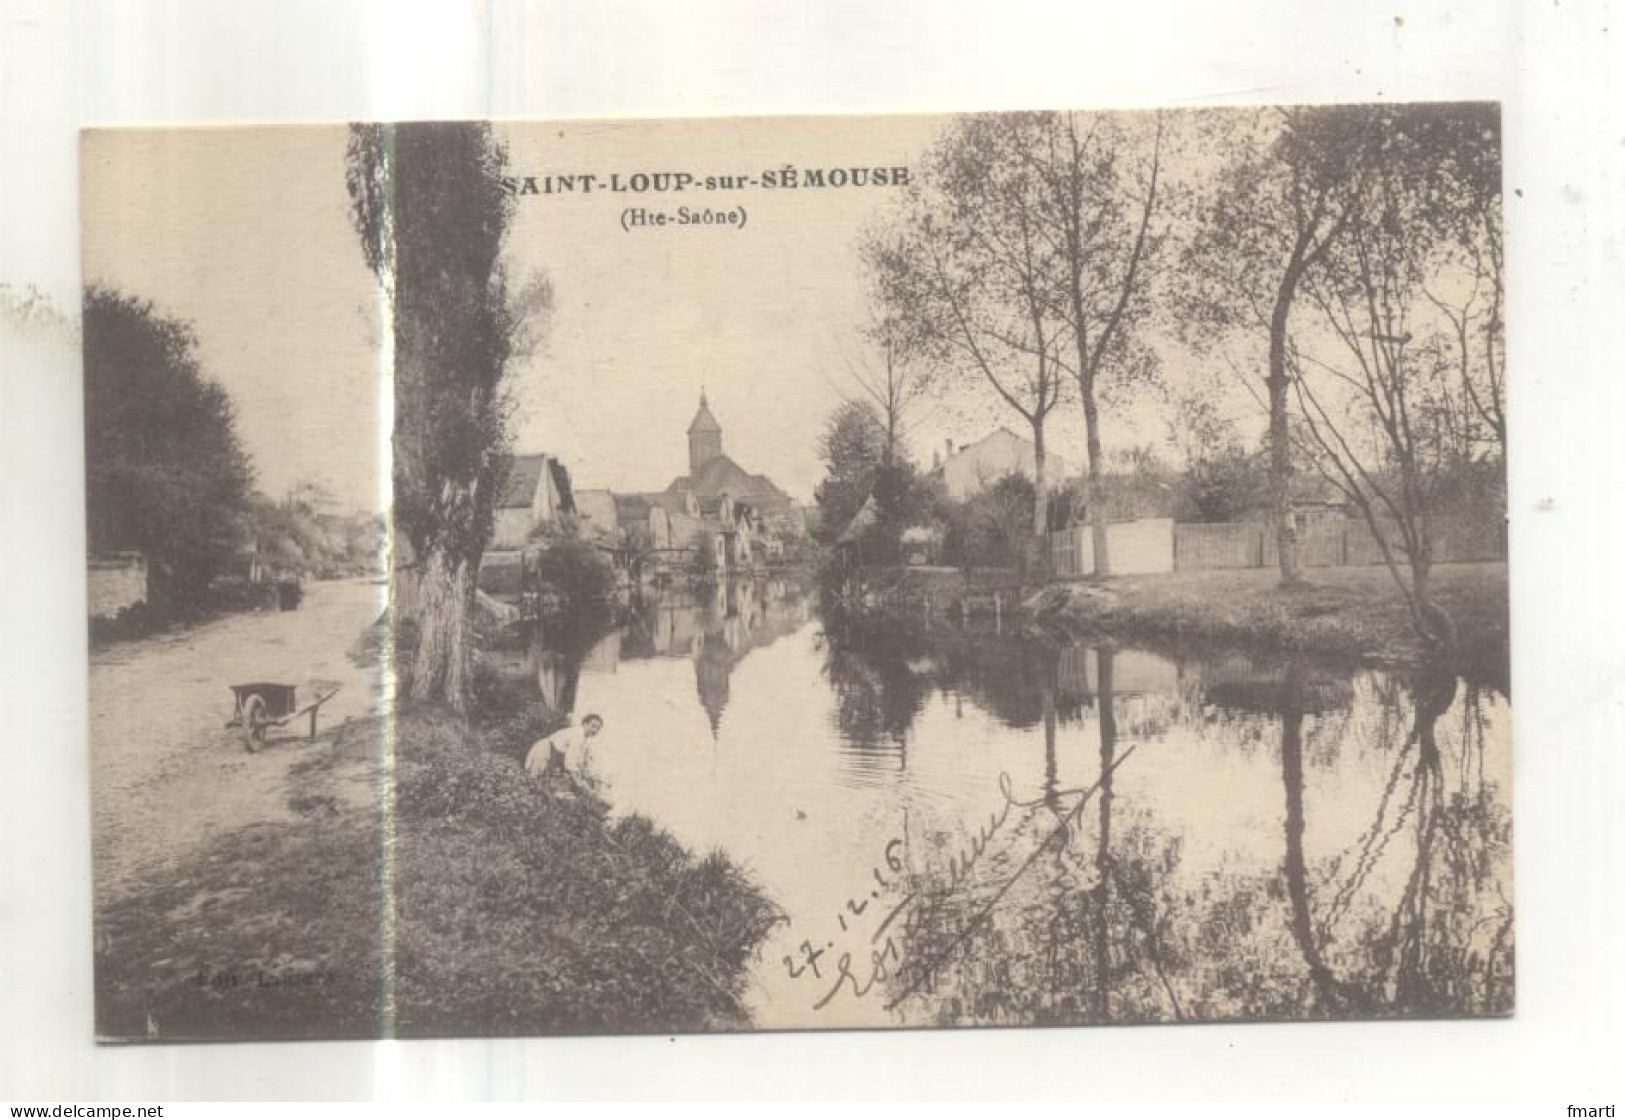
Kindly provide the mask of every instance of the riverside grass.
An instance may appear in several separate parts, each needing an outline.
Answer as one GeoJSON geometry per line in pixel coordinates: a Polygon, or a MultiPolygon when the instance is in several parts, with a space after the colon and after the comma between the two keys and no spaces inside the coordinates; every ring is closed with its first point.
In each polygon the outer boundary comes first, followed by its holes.
{"type": "Polygon", "coordinates": [[[97,928],[98,1034],[107,1039],[362,1038],[728,1029],[748,1025],[742,1001],[749,962],[780,915],[765,896],[720,852],[695,858],[644,817],[611,818],[603,800],[566,784],[527,776],[518,761],[525,745],[559,721],[496,704],[488,724],[476,728],[431,708],[405,710],[394,719],[394,808],[376,802],[383,721],[376,717],[346,724],[297,770],[286,822],[256,825],[228,834],[178,866],[150,871],[141,889],[105,907],[97,928]],[[383,889],[386,843],[391,890],[383,889]]]}
{"type": "MultiPolygon", "coordinates": [[[[1310,569],[1303,587],[1282,588],[1277,571],[1260,569],[1196,571],[1051,584],[1029,597],[1024,606],[1029,616],[1042,624],[1107,635],[1124,640],[1200,645],[1238,644],[1284,653],[1312,654],[1376,665],[1407,666],[1420,664],[1427,655],[1410,622],[1403,598],[1384,567],[1310,569]]],[[[1462,674],[1504,687],[1509,683],[1509,631],[1506,564],[1443,564],[1433,570],[1433,597],[1456,621],[1462,674]]]]}

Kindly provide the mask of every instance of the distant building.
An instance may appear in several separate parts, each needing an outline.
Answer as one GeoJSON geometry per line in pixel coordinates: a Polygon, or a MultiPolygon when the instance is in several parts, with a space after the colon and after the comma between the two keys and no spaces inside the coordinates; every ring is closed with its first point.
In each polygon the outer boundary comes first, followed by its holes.
{"type": "Polygon", "coordinates": [[[619,521],[616,496],[606,489],[576,489],[574,493],[575,510],[583,535],[613,537],[619,528],[619,521]]]}
{"type": "Polygon", "coordinates": [[[617,494],[613,496],[617,524],[623,535],[629,536],[640,530],[647,535],[649,547],[657,551],[666,551],[683,545],[674,539],[671,517],[669,511],[646,494],[617,494]]]}
{"type": "Polygon", "coordinates": [[[702,390],[698,411],[688,428],[689,473],[673,480],[664,492],[667,503],[686,503],[690,495],[699,504],[701,516],[705,516],[704,507],[722,497],[747,504],[757,513],[764,527],[775,533],[799,536],[805,532],[804,521],[793,499],[765,475],[749,473],[723,451],[723,429],[709,408],[706,396],[702,390]]]}
{"type": "Polygon", "coordinates": [[[491,547],[496,550],[521,549],[537,527],[557,525],[564,516],[573,516],[577,510],[568,470],[554,457],[543,453],[514,456],[505,487],[496,503],[494,532],[491,547]]]}
{"type": "MultiPolygon", "coordinates": [[[[1034,444],[1002,427],[980,440],[955,449],[950,440],[939,467],[948,495],[956,499],[963,499],[985,490],[1009,474],[1019,473],[1032,480],[1036,475],[1036,454],[1034,444]]],[[[1059,489],[1078,474],[1076,468],[1061,456],[1048,452],[1045,463],[1046,489],[1059,489]]]]}

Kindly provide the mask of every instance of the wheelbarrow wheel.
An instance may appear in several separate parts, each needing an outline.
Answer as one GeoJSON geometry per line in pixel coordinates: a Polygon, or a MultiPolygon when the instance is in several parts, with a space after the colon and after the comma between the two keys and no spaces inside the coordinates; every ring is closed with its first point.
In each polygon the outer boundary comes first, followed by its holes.
{"type": "Polygon", "coordinates": [[[251,753],[264,743],[266,731],[271,722],[264,699],[256,693],[250,695],[243,703],[241,722],[246,750],[251,753]]]}

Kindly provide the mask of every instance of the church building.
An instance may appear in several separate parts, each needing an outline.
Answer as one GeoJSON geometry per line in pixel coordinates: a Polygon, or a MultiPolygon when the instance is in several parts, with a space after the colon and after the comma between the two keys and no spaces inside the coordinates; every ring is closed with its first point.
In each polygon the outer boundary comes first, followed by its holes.
{"type": "Polygon", "coordinates": [[[710,409],[706,395],[702,389],[698,410],[688,428],[689,473],[673,480],[661,496],[669,506],[697,508],[704,512],[711,510],[725,497],[754,511],[766,526],[781,535],[800,536],[805,530],[795,501],[766,476],[748,472],[723,451],[723,428],[710,409]]]}

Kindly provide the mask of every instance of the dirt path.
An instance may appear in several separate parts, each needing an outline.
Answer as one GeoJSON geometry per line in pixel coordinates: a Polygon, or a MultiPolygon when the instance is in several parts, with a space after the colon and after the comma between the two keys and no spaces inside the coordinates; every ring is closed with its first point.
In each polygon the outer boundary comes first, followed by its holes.
{"type": "Polygon", "coordinates": [[[250,756],[237,731],[223,726],[232,713],[231,684],[263,679],[297,684],[299,704],[307,702],[313,680],[341,685],[341,691],[321,709],[319,731],[375,710],[379,694],[377,669],[360,669],[347,656],[361,632],[381,614],[384,589],[365,580],[310,583],[300,610],[233,615],[187,631],[111,646],[92,655],[89,680],[95,882],[98,904],[119,897],[138,885],[144,867],[171,864],[218,831],[251,823],[290,819],[287,782],[290,766],[324,746],[325,733],[314,742],[304,739],[307,720],[273,733],[267,747],[250,756]]]}

